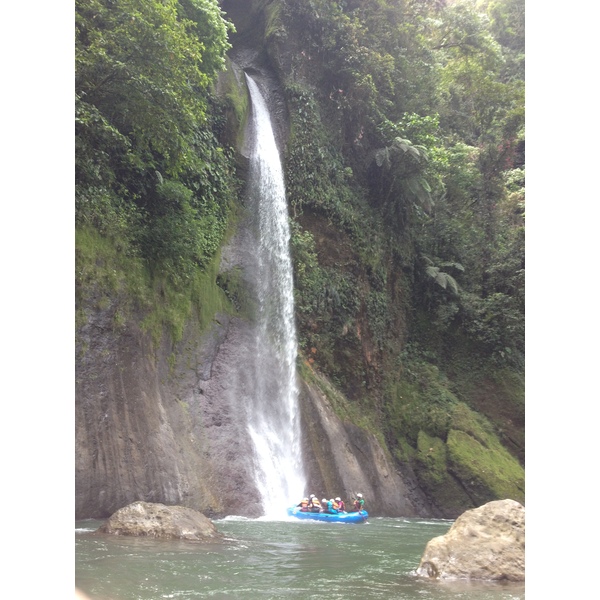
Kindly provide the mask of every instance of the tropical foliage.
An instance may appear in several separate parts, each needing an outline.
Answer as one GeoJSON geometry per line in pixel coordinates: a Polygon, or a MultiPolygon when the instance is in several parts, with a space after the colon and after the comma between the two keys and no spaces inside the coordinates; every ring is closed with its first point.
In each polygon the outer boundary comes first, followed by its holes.
{"type": "Polygon", "coordinates": [[[76,222],[79,227],[91,227],[116,240],[128,252],[143,257],[151,268],[165,273],[177,285],[190,278],[195,266],[206,266],[218,248],[225,229],[231,178],[230,158],[216,138],[219,114],[211,99],[210,87],[219,71],[224,68],[230,27],[223,18],[217,3],[211,0],[76,0],[76,222]]]}
{"type": "Polygon", "coordinates": [[[216,276],[216,263],[238,187],[232,149],[237,135],[230,123],[244,101],[212,93],[232,42],[253,48],[265,67],[279,74],[289,114],[290,133],[284,160],[291,213],[297,320],[305,365],[327,376],[352,404],[345,414],[364,415],[382,431],[389,448],[399,461],[409,462],[430,494],[450,494],[439,503],[464,504],[464,493],[449,484],[458,471],[478,482],[473,502],[507,489],[522,493],[519,470],[504,453],[480,454],[500,440],[523,462],[525,133],[524,126],[524,0],[249,0],[243,4],[229,0],[76,0],[76,224],[78,231],[78,302],[96,285],[123,290],[117,274],[129,269],[136,291],[128,293],[149,307],[158,301],[185,308],[169,318],[172,330],[179,333],[191,303],[219,306],[217,282],[236,308],[244,306],[243,291],[235,277],[216,276]],[[240,20],[246,29],[237,36],[225,13],[261,15],[240,20]],[[470,457],[479,457],[468,474],[463,467],[470,457]]]}
{"type": "MultiPolygon", "coordinates": [[[[441,440],[448,454],[452,407],[463,401],[490,416],[498,435],[516,439],[522,424],[522,385],[500,392],[499,373],[510,372],[522,381],[524,365],[524,14],[522,1],[353,1],[303,0],[286,3],[282,18],[292,67],[286,81],[293,125],[287,165],[289,198],[295,210],[294,249],[300,333],[311,365],[328,374],[348,397],[376,415],[398,460],[417,461],[420,435],[441,440]],[[514,419],[502,417],[496,403],[511,403],[514,419]],[[488,401],[475,389],[489,389],[488,401]]],[[[510,448],[522,460],[522,445],[510,448]]],[[[417,463],[416,472],[429,477],[417,463]]],[[[465,438],[452,434],[452,443],[465,438]]]]}

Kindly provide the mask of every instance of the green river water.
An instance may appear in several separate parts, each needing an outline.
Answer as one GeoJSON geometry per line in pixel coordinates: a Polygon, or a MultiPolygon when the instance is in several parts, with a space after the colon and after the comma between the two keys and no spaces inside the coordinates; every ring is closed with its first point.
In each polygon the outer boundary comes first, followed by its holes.
{"type": "Polygon", "coordinates": [[[525,597],[524,585],[474,582],[441,583],[416,577],[414,573],[428,540],[447,532],[453,522],[445,520],[396,518],[370,518],[366,524],[354,525],[288,520],[279,521],[231,517],[213,522],[225,536],[224,542],[209,544],[91,535],[102,521],[84,521],[75,523],[75,585],[93,600],[151,600],[205,598],[228,599],[332,599],[521,600],[525,597]]]}

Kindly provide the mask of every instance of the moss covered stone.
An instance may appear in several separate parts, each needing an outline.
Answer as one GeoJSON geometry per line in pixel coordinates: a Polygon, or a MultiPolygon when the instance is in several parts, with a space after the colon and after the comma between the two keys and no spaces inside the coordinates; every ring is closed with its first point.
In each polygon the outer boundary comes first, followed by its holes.
{"type": "Polygon", "coordinates": [[[445,441],[422,430],[418,433],[415,471],[421,485],[433,502],[450,516],[457,514],[467,506],[477,506],[488,501],[506,498],[511,498],[519,502],[524,502],[524,471],[518,462],[502,445],[489,422],[462,402],[458,402],[448,409],[450,428],[445,441]]]}
{"type": "Polygon", "coordinates": [[[443,440],[431,436],[420,430],[418,437],[418,449],[416,461],[416,472],[422,487],[435,504],[441,507],[451,515],[458,514],[464,506],[470,504],[470,500],[462,485],[452,477],[448,470],[448,452],[447,447],[443,440]]]}
{"type": "Polygon", "coordinates": [[[451,430],[447,440],[449,468],[463,483],[469,489],[469,494],[477,505],[496,499],[509,498],[524,503],[524,471],[516,459],[509,454],[502,446],[497,438],[491,435],[487,436],[484,444],[474,437],[463,431],[451,430]]]}

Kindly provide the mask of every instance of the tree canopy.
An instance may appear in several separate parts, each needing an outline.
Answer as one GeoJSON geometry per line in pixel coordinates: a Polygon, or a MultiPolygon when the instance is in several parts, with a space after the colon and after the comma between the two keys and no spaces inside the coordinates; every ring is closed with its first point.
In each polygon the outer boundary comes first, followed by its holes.
{"type": "Polygon", "coordinates": [[[225,53],[229,49],[228,34],[232,26],[225,21],[216,0],[76,0],[76,214],[78,223],[91,225],[130,244],[130,250],[139,252],[154,263],[166,260],[178,277],[209,259],[215,252],[223,232],[228,194],[226,187],[228,165],[223,150],[214,136],[209,108],[211,83],[225,66],[225,53]]]}
{"type": "MultiPolygon", "coordinates": [[[[355,189],[358,197],[367,194],[393,244],[389,250],[414,277],[414,306],[429,316],[430,324],[451,346],[456,340],[447,334],[457,327],[499,360],[522,364],[524,304],[524,158],[523,1],[478,2],[474,0],[428,2],[422,0],[350,2],[308,1],[286,2],[288,28],[301,28],[303,43],[291,57],[295,62],[289,86],[297,105],[296,145],[290,151],[289,176],[291,201],[299,207],[324,210],[355,236],[355,244],[372,244],[364,230],[349,228],[352,193],[341,203],[336,200],[342,193],[333,172],[347,169],[346,187],[355,189]],[[318,133],[304,134],[318,118],[327,130],[330,169],[326,165],[318,133]],[[328,192],[326,180],[316,174],[326,172],[334,187],[328,192]]],[[[357,200],[354,210],[364,212],[357,200]]],[[[365,223],[365,215],[356,218],[365,223]]]]}

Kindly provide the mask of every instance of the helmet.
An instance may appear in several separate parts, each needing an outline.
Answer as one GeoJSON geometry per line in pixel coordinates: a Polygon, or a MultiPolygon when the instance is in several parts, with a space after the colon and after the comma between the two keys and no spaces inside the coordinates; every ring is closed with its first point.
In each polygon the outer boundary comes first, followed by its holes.
{"type": "Polygon", "coordinates": [[[327,499],[323,498],[322,501],[322,503],[326,503],[327,501],[327,499]]]}
{"type": "Polygon", "coordinates": [[[360,493],[358,493],[357,496],[358,498],[362,498],[362,494],[360,493]]]}
{"type": "Polygon", "coordinates": [[[313,498],[316,496],[314,494],[309,494],[311,495],[308,497],[313,498]]]}
{"type": "Polygon", "coordinates": [[[335,499],[338,503],[339,501],[340,503],[341,499],[340,497],[336,497],[335,499]]]}

